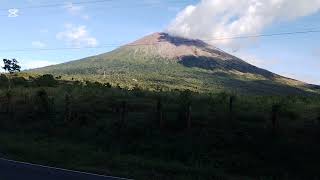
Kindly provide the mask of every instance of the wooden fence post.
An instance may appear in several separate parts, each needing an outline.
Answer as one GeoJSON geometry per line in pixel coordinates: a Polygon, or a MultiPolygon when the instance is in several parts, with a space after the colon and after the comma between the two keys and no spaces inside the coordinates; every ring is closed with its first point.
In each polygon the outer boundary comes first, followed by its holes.
{"type": "Polygon", "coordinates": [[[191,103],[188,103],[187,106],[186,111],[187,109],[186,113],[187,127],[189,130],[192,126],[191,117],[191,103]]]}
{"type": "Polygon", "coordinates": [[[65,96],[65,121],[66,123],[70,122],[71,118],[71,95],[67,93],[65,96]]]}
{"type": "Polygon", "coordinates": [[[29,96],[26,92],[24,95],[24,104],[28,104],[29,98],[29,96]]]}
{"type": "Polygon", "coordinates": [[[44,90],[40,90],[37,92],[38,100],[37,100],[39,104],[37,105],[41,107],[38,110],[40,109],[40,113],[45,113],[47,116],[50,111],[49,106],[49,100],[47,92],[43,89],[44,90]]]}
{"type": "Polygon", "coordinates": [[[233,111],[233,106],[234,100],[234,96],[230,96],[229,101],[229,109],[230,115],[233,111]]]}
{"type": "Polygon", "coordinates": [[[55,111],[55,98],[52,96],[50,96],[49,99],[49,106],[50,112],[54,113],[55,111]]]}
{"type": "Polygon", "coordinates": [[[232,129],[234,125],[234,106],[235,96],[230,96],[229,101],[229,119],[231,127],[232,129]]]}
{"type": "Polygon", "coordinates": [[[6,100],[7,102],[6,113],[11,115],[12,111],[12,94],[10,90],[9,89],[6,93],[6,100]]]}
{"type": "Polygon", "coordinates": [[[121,129],[123,126],[124,125],[127,111],[127,105],[126,101],[122,101],[120,111],[120,123],[119,128],[121,129]]]}
{"type": "Polygon", "coordinates": [[[320,108],[318,108],[318,111],[316,119],[317,117],[317,124],[320,124],[320,108]]]}
{"type": "Polygon", "coordinates": [[[278,114],[280,106],[278,105],[272,105],[272,115],[271,119],[272,127],[273,132],[276,132],[279,127],[278,114]]]}
{"type": "Polygon", "coordinates": [[[163,119],[162,104],[162,102],[160,98],[159,98],[157,102],[157,107],[156,109],[157,113],[156,111],[157,117],[157,119],[159,123],[160,127],[160,129],[163,129],[165,125],[163,119]]]}

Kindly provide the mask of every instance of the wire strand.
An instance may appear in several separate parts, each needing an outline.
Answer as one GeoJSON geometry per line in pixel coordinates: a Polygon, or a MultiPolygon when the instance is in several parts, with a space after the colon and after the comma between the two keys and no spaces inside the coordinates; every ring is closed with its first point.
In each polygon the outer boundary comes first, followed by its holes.
{"type": "MultiPolygon", "coordinates": [[[[123,47],[140,46],[156,45],[163,42],[164,41],[158,41],[160,42],[152,43],[137,43],[139,44],[130,43],[125,45],[117,44],[105,44],[100,46],[94,47],[76,47],[56,48],[48,48],[44,49],[44,48],[41,49],[37,48],[33,48],[13,49],[0,49],[0,52],[15,52],[36,51],[50,51],[69,50],[73,50],[90,49],[111,48],[123,47]]],[[[219,38],[206,39],[202,39],[202,41],[220,41],[224,40],[241,39],[245,39],[261,37],[285,36],[291,35],[304,34],[316,33],[320,33],[320,30],[307,30],[303,31],[285,32],[280,33],[262,34],[251,35],[243,36],[223,37],[219,38]]],[[[179,43],[186,43],[191,42],[189,43],[195,42],[200,40],[198,39],[187,39],[183,40],[180,40],[176,42],[179,43]]]]}
{"type": "MultiPolygon", "coordinates": [[[[0,11],[7,11],[12,8],[21,10],[28,9],[35,9],[59,7],[63,7],[69,5],[69,4],[74,5],[92,4],[96,4],[108,2],[112,2],[116,0],[92,0],[90,1],[86,1],[74,2],[62,3],[50,4],[46,4],[34,6],[30,6],[16,7],[0,8],[0,11]]],[[[183,1],[179,0],[181,1],[170,1],[170,3],[180,4],[181,2],[181,5],[186,5],[184,4],[188,2],[187,1],[183,1]]],[[[154,4],[148,3],[142,3],[144,4],[139,3],[136,5],[145,5],[149,6],[160,5],[159,3],[152,3],[154,4]]]]}

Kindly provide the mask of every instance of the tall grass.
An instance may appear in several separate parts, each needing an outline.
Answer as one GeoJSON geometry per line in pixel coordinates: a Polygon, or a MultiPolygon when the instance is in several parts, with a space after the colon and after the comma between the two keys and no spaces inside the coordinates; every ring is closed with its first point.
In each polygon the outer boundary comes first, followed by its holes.
{"type": "Polygon", "coordinates": [[[79,83],[60,81],[52,86],[35,84],[31,81],[23,85],[13,86],[10,92],[10,113],[5,112],[8,105],[8,92],[6,87],[0,88],[0,138],[1,150],[5,155],[16,159],[74,169],[83,170],[140,179],[269,179],[273,177],[295,179],[309,179],[319,176],[317,165],[320,159],[319,152],[320,148],[318,144],[319,132],[318,120],[319,116],[320,98],[316,96],[250,96],[225,93],[201,94],[188,91],[182,91],[151,92],[138,89],[130,90],[115,88],[97,83],[84,85],[79,83]],[[275,128],[274,122],[278,122],[276,138],[272,133],[275,128]],[[230,123],[233,124],[230,132],[230,123]]]}

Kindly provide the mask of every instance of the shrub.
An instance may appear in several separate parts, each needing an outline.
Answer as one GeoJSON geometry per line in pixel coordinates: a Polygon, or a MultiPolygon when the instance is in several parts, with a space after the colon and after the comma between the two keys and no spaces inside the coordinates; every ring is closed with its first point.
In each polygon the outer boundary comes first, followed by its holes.
{"type": "Polygon", "coordinates": [[[18,86],[27,86],[28,84],[27,80],[23,77],[13,77],[15,78],[11,78],[13,79],[11,80],[13,85],[18,86]]]}
{"type": "Polygon", "coordinates": [[[105,86],[99,82],[94,82],[86,81],[85,83],[87,87],[95,88],[99,88],[105,86]]]}
{"type": "Polygon", "coordinates": [[[57,85],[57,82],[53,76],[54,75],[46,74],[44,75],[39,77],[35,79],[35,81],[38,86],[53,87],[57,85]]]}
{"type": "Polygon", "coordinates": [[[108,88],[112,88],[112,85],[110,83],[107,83],[103,85],[108,88]]]}
{"type": "Polygon", "coordinates": [[[0,87],[3,87],[8,86],[9,80],[5,74],[1,74],[0,77],[0,87]]]}

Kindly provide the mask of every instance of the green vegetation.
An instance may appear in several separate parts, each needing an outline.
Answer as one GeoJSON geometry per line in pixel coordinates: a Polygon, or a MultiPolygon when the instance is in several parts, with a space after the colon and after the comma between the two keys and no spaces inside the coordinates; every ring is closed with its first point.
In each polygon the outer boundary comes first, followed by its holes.
{"type": "MultiPolygon", "coordinates": [[[[15,59],[9,60],[11,59],[3,59],[4,66],[1,68],[4,69],[6,71],[10,73],[11,74],[7,77],[3,77],[2,80],[7,82],[3,84],[9,85],[8,86],[9,90],[11,87],[11,75],[15,73],[20,72],[21,67],[18,65],[18,61],[15,59]]],[[[15,78],[15,80],[17,80],[18,81],[22,79],[15,78]]]]}
{"type": "Polygon", "coordinates": [[[176,59],[170,59],[162,57],[152,50],[146,49],[149,47],[123,47],[112,52],[62,64],[47,67],[33,70],[30,72],[42,74],[53,74],[57,77],[61,75],[63,80],[93,81],[97,81],[101,83],[107,83],[127,89],[132,89],[136,87],[146,90],[156,90],[160,88],[165,91],[177,89],[182,90],[189,90],[203,93],[236,92],[240,94],[267,95],[301,95],[319,93],[318,89],[308,86],[301,82],[279,76],[267,71],[253,66],[238,59],[228,61],[203,57],[185,57],[180,61],[176,59]]]}
{"type": "Polygon", "coordinates": [[[9,91],[7,86],[1,86],[9,81],[5,75],[0,75],[0,151],[5,157],[36,163],[144,180],[157,179],[179,179],[183,180],[194,179],[275,179],[313,179],[320,176],[317,164],[320,160],[318,140],[319,138],[320,96],[308,94],[285,96],[249,95],[224,92],[201,93],[181,90],[163,90],[155,85],[153,91],[146,90],[141,84],[134,85],[129,90],[119,87],[113,82],[103,82],[81,81],[75,76],[62,76],[60,81],[50,75],[41,76],[22,73],[18,75],[12,75],[12,87],[9,91]],[[74,77],[74,82],[65,80],[74,77]]]}

